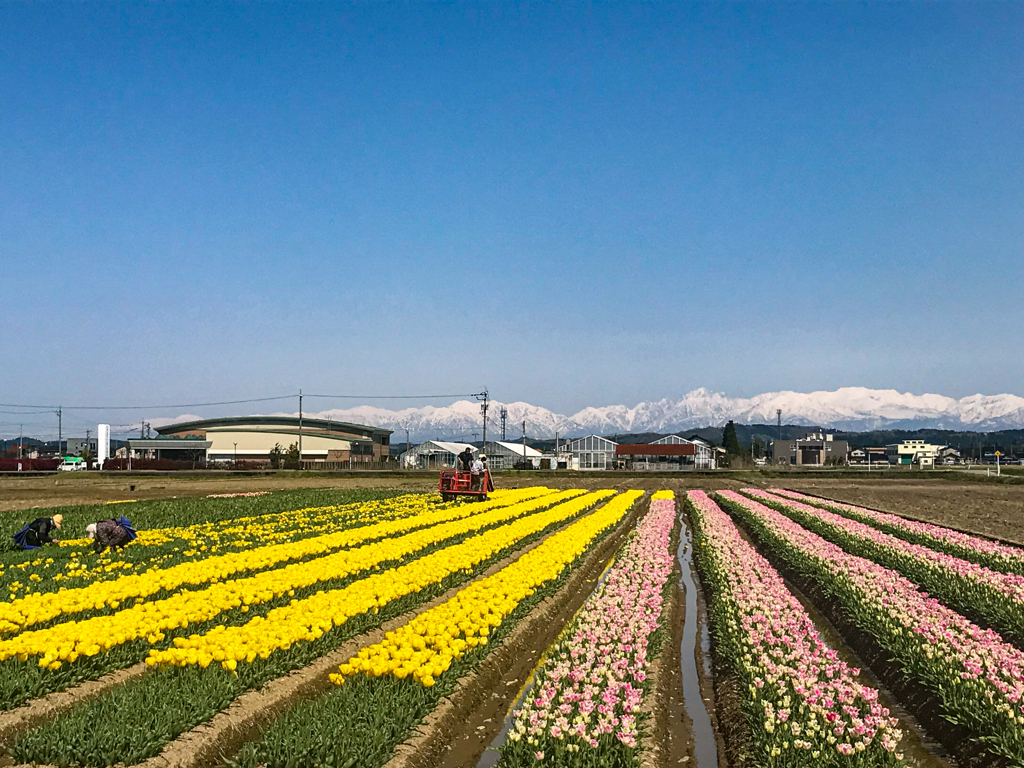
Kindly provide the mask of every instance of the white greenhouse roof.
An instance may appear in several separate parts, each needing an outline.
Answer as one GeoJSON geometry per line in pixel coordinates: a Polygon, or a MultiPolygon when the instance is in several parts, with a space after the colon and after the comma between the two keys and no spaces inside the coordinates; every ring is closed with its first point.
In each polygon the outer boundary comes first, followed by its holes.
{"type": "MultiPolygon", "coordinates": [[[[524,456],[524,447],[522,443],[518,443],[497,441],[487,443],[493,445],[499,446],[509,452],[519,456],[524,456]]],[[[525,456],[530,457],[539,457],[543,455],[541,452],[529,446],[525,446],[525,456]]]]}
{"type": "Polygon", "coordinates": [[[479,450],[472,445],[461,443],[431,440],[416,446],[409,451],[410,453],[417,452],[421,453],[433,450],[444,451],[456,454],[462,453],[467,448],[472,452],[479,450]]]}

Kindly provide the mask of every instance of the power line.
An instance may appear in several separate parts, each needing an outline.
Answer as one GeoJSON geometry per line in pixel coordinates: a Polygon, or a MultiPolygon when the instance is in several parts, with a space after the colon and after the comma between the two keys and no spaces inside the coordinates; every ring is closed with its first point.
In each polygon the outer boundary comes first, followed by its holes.
{"type": "Polygon", "coordinates": [[[330,399],[378,400],[426,400],[443,397],[475,397],[479,392],[465,392],[458,394],[303,394],[302,397],[322,397],[330,399]]]}
{"type": "MultiPolygon", "coordinates": [[[[161,404],[140,406],[136,405],[80,406],[63,406],[63,410],[107,410],[111,411],[128,410],[148,410],[168,408],[194,408],[286,400],[299,397],[298,393],[280,396],[198,403],[161,404]]],[[[423,395],[365,395],[343,394],[307,394],[303,393],[303,397],[330,399],[398,400],[431,399],[462,397],[474,397],[481,393],[435,394],[423,395]]],[[[1,408],[40,408],[55,409],[62,406],[15,404],[0,403],[1,408]]],[[[20,415],[26,412],[18,411],[9,413],[20,415]]]]}
{"type": "MultiPolygon", "coordinates": [[[[112,411],[123,410],[148,410],[166,408],[189,408],[264,402],[291,399],[298,396],[297,394],[272,397],[201,403],[177,404],[169,404],[138,406],[63,406],[63,410],[108,410],[112,411]]],[[[27,408],[56,408],[59,406],[27,405],[6,404],[0,403],[0,407],[27,408]]]]}

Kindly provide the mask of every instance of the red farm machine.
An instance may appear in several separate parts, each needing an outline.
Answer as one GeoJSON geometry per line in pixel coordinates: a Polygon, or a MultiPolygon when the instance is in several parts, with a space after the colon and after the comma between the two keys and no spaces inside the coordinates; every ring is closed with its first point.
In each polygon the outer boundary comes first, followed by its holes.
{"type": "Polygon", "coordinates": [[[440,472],[439,491],[444,501],[451,501],[463,497],[471,499],[486,501],[488,497],[488,493],[494,489],[489,470],[477,473],[452,469],[447,469],[440,472]]]}

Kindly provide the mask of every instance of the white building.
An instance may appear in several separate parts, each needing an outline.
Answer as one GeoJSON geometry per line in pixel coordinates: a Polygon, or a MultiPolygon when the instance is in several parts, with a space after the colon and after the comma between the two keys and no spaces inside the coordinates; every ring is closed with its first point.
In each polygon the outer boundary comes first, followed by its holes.
{"type": "Polygon", "coordinates": [[[584,470],[609,470],[615,468],[617,443],[607,438],[596,435],[590,435],[568,441],[562,449],[570,455],[569,466],[573,469],[584,470]]]}
{"type": "Polygon", "coordinates": [[[403,453],[400,458],[402,469],[412,469],[455,468],[458,455],[468,448],[475,455],[478,449],[469,444],[432,440],[420,444],[403,453]]]}
{"type": "Polygon", "coordinates": [[[541,466],[542,453],[529,446],[525,446],[521,443],[497,441],[488,441],[481,451],[486,455],[489,468],[493,470],[510,469],[524,460],[534,468],[539,470],[541,466]]]}
{"type": "Polygon", "coordinates": [[[907,466],[908,465],[916,465],[920,467],[933,467],[938,454],[945,446],[936,445],[927,443],[923,440],[905,440],[900,443],[885,445],[886,455],[890,464],[907,466]]]}

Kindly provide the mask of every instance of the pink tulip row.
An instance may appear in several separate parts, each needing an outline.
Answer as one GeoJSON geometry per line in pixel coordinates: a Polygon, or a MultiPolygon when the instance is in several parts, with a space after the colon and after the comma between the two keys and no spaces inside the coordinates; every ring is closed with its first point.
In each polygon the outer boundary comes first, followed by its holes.
{"type": "Polygon", "coordinates": [[[1024,574],[1024,549],[941,526],[912,520],[895,515],[828,499],[820,499],[784,489],[774,488],[771,492],[790,499],[837,511],[841,514],[880,528],[894,534],[967,559],[981,563],[996,570],[1024,574]]]}
{"type": "MultiPolygon", "coordinates": [[[[742,492],[764,502],[779,504],[787,509],[825,523],[825,527],[861,542],[870,542],[878,552],[893,555],[885,559],[909,563],[911,573],[906,571],[894,562],[890,565],[916,582],[919,574],[924,574],[930,583],[928,588],[937,593],[944,586],[941,581],[949,581],[949,589],[958,591],[953,600],[963,594],[996,601],[992,609],[1024,617],[1024,575],[995,571],[973,562],[918,544],[911,543],[866,524],[793,499],[749,487],[742,492]],[[967,593],[962,592],[963,582],[969,582],[968,586],[993,591],[988,595],[975,589],[967,593]]],[[[1002,625],[998,615],[990,618],[996,625],[1002,625]]],[[[871,552],[863,552],[867,556],[875,558],[871,552]]],[[[1018,622],[1009,621],[1010,627],[1018,622]]],[[[827,532],[828,538],[836,538],[827,532]]]]}
{"type": "Polygon", "coordinates": [[[535,676],[533,690],[514,714],[513,724],[503,749],[503,765],[544,760],[573,759],[576,764],[604,764],[602,752],[638,746],[638,719],[648,667],[648,643],[661,618],[664,587],[674,565],[669,545],[676,516],[675,502],[663,492],[653,498],[650,511],[639,524],[633,537],[608,571],[605,578],[557,642],[553,644],[535,676]]]}
{"type": "Polygon", "coordinates": [[[814,765],[818,763],[860,765],[899,765],[904,757],[896,751],[901,738],[897,720],[878,701],[879,691],[856,681],[859,670],[850,668],[822,638],[800,601],[790,592],[774,567],[743,539],[732,520],[702,491],[689,491],[698,562],[705,585],[711,592],[711,618],[717,653],[724,654],[743,684],[748,722],[760,722],[760,727],[751,735],[760,757],[758,764],[814,765]],[[843,756],[858,756],[847,764],[843,756]]]}
{"type": "Polygon", "coordinates": [[[779,557],[803,573],[810,573],[824,592],[834,597],[853,622],[876,639],[904,673],[930,689],[945,712],[947,718],[969,729],[992,751],[1018,763],[1024,762],[1024,654],[990,630],[984,630],[923,592],[905,578],[865,558],[855,556],[807,530],[782,513],[733,491],[719,493],[779,557]]]}

